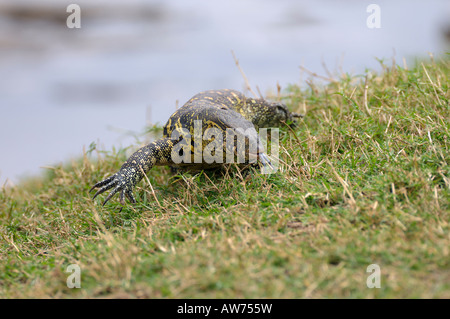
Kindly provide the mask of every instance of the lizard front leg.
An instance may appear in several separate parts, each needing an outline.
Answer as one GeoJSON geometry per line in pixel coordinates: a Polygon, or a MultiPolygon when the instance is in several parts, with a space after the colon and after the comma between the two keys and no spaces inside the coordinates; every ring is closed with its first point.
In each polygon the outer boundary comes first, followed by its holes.
{"type": "Polygon", "coordinates": [[[108,195],[103,203],[103,207],[116,193],[120,192],[120,200],[121,204],[124,204],[125,196],[129,199],[130,202],[135,203],[136,201],[132,191],[134,187],[151,169],[154,165],[163,165],[171,163],[171,153],[175,142],[168,138],[162,138],[141,148],[131,155],[129,159],[124,163],[118,172],[102,181],[99,182],[94,185],[89,192],[97,188],[99,188],[93,197],[94,200],[99,195],[110,189],[113,189],[108,195]]]}

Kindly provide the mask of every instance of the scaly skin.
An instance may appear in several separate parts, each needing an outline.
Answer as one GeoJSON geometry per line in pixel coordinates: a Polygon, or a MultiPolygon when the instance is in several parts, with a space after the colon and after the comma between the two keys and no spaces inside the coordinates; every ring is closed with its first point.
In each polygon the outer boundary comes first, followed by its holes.
{"type": "MultiPolygon", "coordinates": [[[[204,161],[195,164],[194,157],[194,138],[191,142],[192,160],[188,163],[175,163],[171,152],[184,136],[187,130],[194,137],[195,135],[195,121],[201,121],[202,136],[208,128],[217,128],[225,136],[227,128],[241,129],[246,130],[244,142],[248,145],[256,145],[257,159],[264,165],[271,165],[261,146],[256,130],[262,127],[275,127],[301,116],[299,114],[289,112],[285,105],[278,103],[273,103],[260,99],[246,98],[242,93],[232,90],[210,90],[195,95],[171,116],[164,127],[163,137],[139,149],[125,162],[117,173],[94,185],[91,189],[99,188],[93,198],[106,191],[112,189],[102,205],[105,205],[115,194],[120,192],[120,203],[124,203],[125,195],[132,203],[136,202],[132,192],[133,188],[150,170],[154,165],[168,165],[172,167],[185,167],[202,169],[216,166],[221,164],[209,164],[204,161]]],[[[211,140],[202,140],[202,151],[211,140]]],[[[249,161],[249,154],[245,154],[245,161],[249,161]]],[[[224,145],[224,159],[226,145],[224,145]]]]}

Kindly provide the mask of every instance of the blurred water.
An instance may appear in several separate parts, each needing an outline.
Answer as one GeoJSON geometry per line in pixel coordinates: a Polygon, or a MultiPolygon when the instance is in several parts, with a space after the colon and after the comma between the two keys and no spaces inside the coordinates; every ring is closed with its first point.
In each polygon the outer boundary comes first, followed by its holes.
{"type": "Polygon", "coordinates": [[[114,146],[128,146],[136,141],[129,133],[140,134],[148,122],[164,124],[175,108],[200,91],[217,88],[244,89],[244,82],[230,53],[233,49],[253,87],[258,86],[263,93],[275,89],[278,82],[283,88],[292,83],[300,83],[308,77],[300,72],[300,65],[324,75],[323,62],[332,70],[361,74],[367,68],[380,69],[376,57],[390,59],[394,53],[398,62],[432,53],[440,56],[447,48],[442,34],[450,19],[450,0],[416,1],[376,1],[381,9],[381,29],[368,29],[366,8],[372,1],[334,1],[330,0],[310,1],[267,0],[191,1],[87,1],[21,1],[0,1],[0,184],[8,180],[16,183],[22,175],[38,174],[40,166],[52,165],[81,155],[83,146],[99,141],[107,151],[114,146]],[[81,6],[81,29],[67,29],[67,5],[75,2],[81,6]]]}

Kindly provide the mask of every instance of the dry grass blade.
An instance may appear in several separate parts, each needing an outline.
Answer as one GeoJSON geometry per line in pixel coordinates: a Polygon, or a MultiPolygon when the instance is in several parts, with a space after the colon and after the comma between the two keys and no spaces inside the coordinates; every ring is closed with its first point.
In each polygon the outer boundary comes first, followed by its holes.
{"type": "Polygon", "coordinates": [[[151,192],[155,200],[160,208],[164,208],[163,207],[160,203],[156,196],[155,192],[151,183],[148,177],[143,170],[141,166],[138,167],[140,168],[143,175],[147,183],[150,187],[151,188],[151,192]]]}
{"type": "Polygon", "coordinates": [[[245,74],[240,66],[239,62],[235,55],[234,51],[232,50],[231,52],[236,65],[238,68],[244,80],[246,87],[246,89],[250,92],[251,92],[254,97],[257,97],[257,93],[256,95],[254,91],[253,91],[247,78],[245,74]]]}

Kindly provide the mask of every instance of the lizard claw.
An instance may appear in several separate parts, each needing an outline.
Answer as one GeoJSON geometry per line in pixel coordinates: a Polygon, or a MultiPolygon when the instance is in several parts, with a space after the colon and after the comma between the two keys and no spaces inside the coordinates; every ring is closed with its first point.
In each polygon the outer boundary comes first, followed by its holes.
{"type": "Polygon", "coordinates": [[[99,188],[92,198],[95,199],[99,195],[111,189],[112,190],[108,195],[102,205],[104,206],[116,193],[120,192],[120,203],[123,205],[125,202],[125,198],[126,196],[131,203],[137,203],[132,192],[133,185],[134,187],[133,179],[127,178],[125,177],[129,176],[120,170],[120,171],[104,180],[97,183],[91,188],[89,192],[92,192],[94,189],[99,188]]]}

